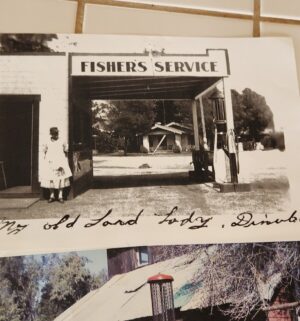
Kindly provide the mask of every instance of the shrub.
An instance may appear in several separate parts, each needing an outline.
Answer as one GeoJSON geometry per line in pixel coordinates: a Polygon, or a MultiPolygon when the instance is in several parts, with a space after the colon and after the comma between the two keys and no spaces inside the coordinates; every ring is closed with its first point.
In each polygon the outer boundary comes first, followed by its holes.
{"type": "Polygon", "coordinates": [[[284,133],[282,132],[275,132],[273,135],[273,137],[275,141],[275,146],[277,147],[274,147],[280,150],[280,151],[284,151],[285,149],[285,144],[284,133]]]}
{"type": "Polygon", "coordinates": [[[244,152],[245,151],[250,151],[255,150],[256,146],[256,142],[253,140],[249,140],[251,141],[246,141],[242,142],[244,152]]]}
{"type": "Polygon", "coordinates": [[[122,137],[118,137],[117,139],[116,137],[117,150],[124,150],[125,148],[125,139],[122,137]]]}
{"type": "Polygon", "coordinates": [[[274,149],[276,148],[280,150],[280,151],[284,151],[285,149],[285,145],[284,136],[283,132],[276,132],[264,136],[261,140],[261,144],[263,145],[264,149],[274,149]]]}
{"type": "Polygon", "coordinates": [[[113,137],[110,133],[102,132],[101,131],[98,135],[98,136],[96,139],[96,147],[99,153],[108,153],[113,152],[117,150],[118,144],[117,139],[113,137]]]}
{"type": "Polygon", "coordinates": [[[261,144],[263,145],[264,149],[271,149],[275,148],[275,142],[271,135],[265,135],[261,140],[261,144]]]}

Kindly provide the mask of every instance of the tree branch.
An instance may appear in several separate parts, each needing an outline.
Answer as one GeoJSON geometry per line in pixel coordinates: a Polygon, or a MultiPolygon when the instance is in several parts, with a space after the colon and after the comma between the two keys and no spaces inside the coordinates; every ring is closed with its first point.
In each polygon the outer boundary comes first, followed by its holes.
{"type": "Polygon", "coordinates": [[[267,311],[280,310],[285,310],[293,308],[300,306],[300,301],[295,301],[295,302],[279,304],[276,305],[263,308],[263,311],[267,311]]]}

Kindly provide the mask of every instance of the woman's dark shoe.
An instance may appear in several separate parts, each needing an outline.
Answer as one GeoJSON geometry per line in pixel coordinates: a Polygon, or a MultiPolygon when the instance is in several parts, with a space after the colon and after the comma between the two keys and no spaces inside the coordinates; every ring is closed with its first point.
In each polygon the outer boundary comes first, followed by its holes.
{"type": "Polygon", "coordinates": [[[55,199],[54,198],[50,198],[48,201],[48,203],[51,203],[55,201],[55,199]]]}

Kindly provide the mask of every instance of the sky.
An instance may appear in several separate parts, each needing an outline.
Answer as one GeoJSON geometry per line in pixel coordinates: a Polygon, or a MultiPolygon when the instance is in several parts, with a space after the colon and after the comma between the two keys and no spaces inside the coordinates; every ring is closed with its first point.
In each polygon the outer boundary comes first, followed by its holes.
{"type": "Polygon", "coordinates": [[[87,263],[87,268],[93,273],[98,273],[103,269],[107,270],[107,257],[106,250],[92,250],[90,251],[83,251],[77,252],[79,256],[84,256],[88,258],[90,262],[87,263]]]}
{"type": "MultiPolygon", "coordinates": [[[[74,252],[78,254],[79,256],[88,258],[89,262],[87,262],[86,266],[90,271],[93,274],[97,274],[103,269],[107,271],[107,257],[106,250],[88,250],[86,251],[72,251],[74,254],[74,252]]],[[[47,254],[42,254],[44,255],[35,255],[34,257],[39,261],[40,261],[42,256],[47,256],[47,254]]],[[[70,252],[66,252],[64,253],[58,253],[59,256],[62,257],[70,252]]]]}

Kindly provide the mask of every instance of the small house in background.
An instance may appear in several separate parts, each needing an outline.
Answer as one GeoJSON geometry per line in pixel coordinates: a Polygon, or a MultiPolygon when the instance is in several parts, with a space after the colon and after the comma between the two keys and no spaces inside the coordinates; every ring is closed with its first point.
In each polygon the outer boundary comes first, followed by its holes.
{"type": "MultiPolygon", "coordinates": [[[[55,321],[96,321],[100,320],[107,321],[154,321],[153,316],[150,287],[147,281],[153,275],[167,274],[172,276],[175,321],[230,321],[230,317],[222,312],[226,307],[235,302],[236,297],[230,295],[230,290],[227,298],[219,296],[211,287],[201,279],[201,267],[205,265],[208,259],[207,253],[214,254],[215,247],[211,246],[206,253],[200,253],[196,256],[186,254],[156,263],[151,263],[159,258],[159,247],[143,247],[108,250],[108,266],[111,279],[102,287],[89,293],[55,319],[55,321]]],[[[290,292],[288,288],[282,289],[281,282],[281,274],[279,273],[259,284],[259,294],[261,302],[265,302],[268,306],[273,307],[283,302],[291,302],[290,292]]],[[[295,309],[282,309],[267,311],[254,311],[243,321],[296,321],[295,309]]]]}
{"type": "Polygon", "coordinates": [[[162,151],[171,151],[177,149],[180,151],[190,151],[194,144],[194,140],[192,128],[186,125],[183,125],[175,122],[171,122],[171,123],[164,125],[157,123],[153,126],[149,132],[143,135],[142,146],[146,149],[151,152],[162,151]]]}

